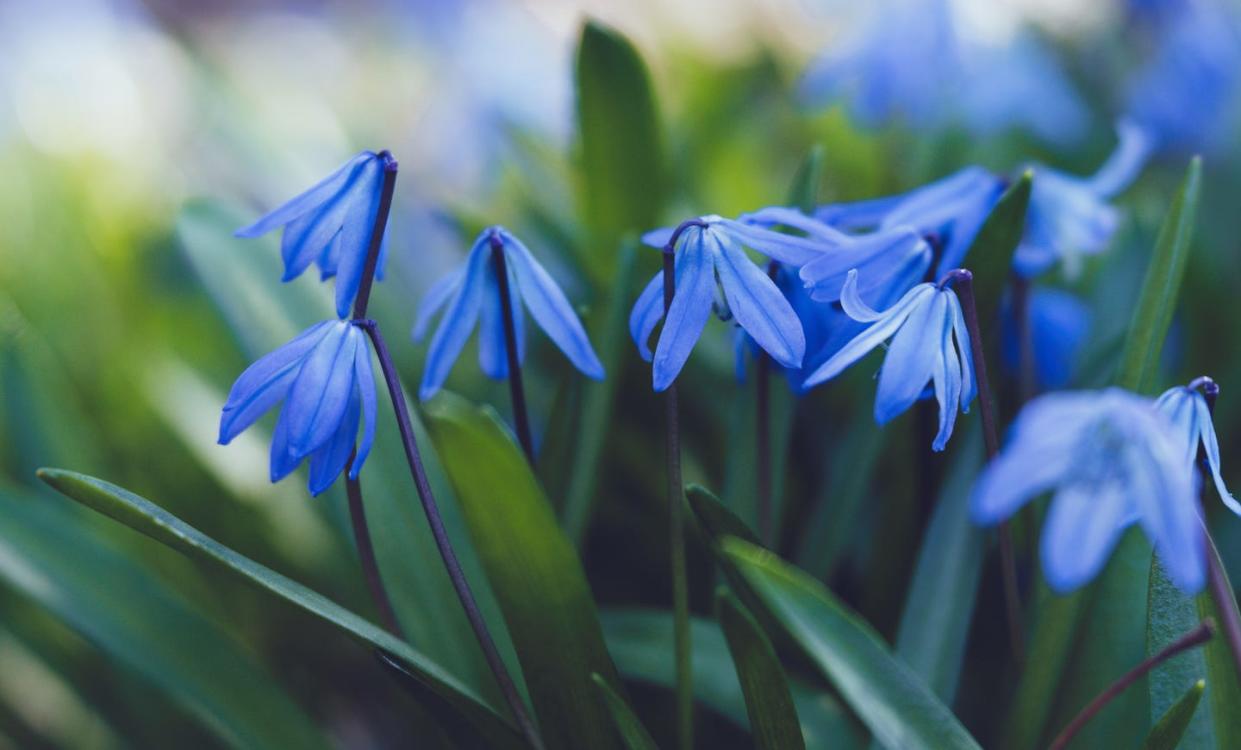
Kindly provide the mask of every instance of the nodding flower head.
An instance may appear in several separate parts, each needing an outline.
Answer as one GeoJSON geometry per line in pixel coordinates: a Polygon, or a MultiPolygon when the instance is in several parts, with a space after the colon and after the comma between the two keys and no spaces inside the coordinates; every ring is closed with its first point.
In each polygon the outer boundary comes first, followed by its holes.
{"type": "MultiPolygon", "coordinates": [[[[323,279],[336,277],[336,304],[338,316],[345,317],[358,291],[374,224],[379,210],[385,171],[396,171],[397,163],[387,151],[376,154],[365,150],[323,180],[269,213],[253,224],[237,231],[239,237],[256,237],[278,228],[283,228],[281,252],[285,268],[283,280],[288,281],[300,275],[313,263],[319,267],[323,279]]],[[[387,242],[385,232],[376,269],[376,278],[382,278],[387,242]]]]}
{"type": "Polygon", "coordinates": [[[1205,578],[1205,550],[1196,494],[1197,478],[1173,423],[1148,399],[1114,387],[1103,391],[1054,393],[1036,398],[1023,409],[1012,426],[1004,449],[979,477],[971,496],[971,513],[976,523],[990,526],[1011,517],[1026,502],[1048,491],[1053,494],[1041,535],[1041,561],[1049,585],[1058,592],[1068,592],[1090,581],[1101,569],[1123,532],[1136,521],[1151,541],[1172,581],[1189,595],[1202,589],[1205,578]]]}
{"type": "Polygon", "coordinates": [[[480,316],[479,363],[484,373],[496,380],[509,376],[503,313],[494,253],[502,253],[515,332],[518,363],[525,359],[525,339],[522,303],[538,325],[584,375],[597,380],[604,378],[604,368],[592,348],[583,326],[561,289],[525,246],[503,227],[494,226],[483,230],[476,239],[462,267],[436,282],[427,293],[418,309],[413,334],[417,342],[424,337],[434,315],[443,308],[444,313],[430,344],[420,390],[420,398],[429,399],[440,389],[480,316]]]}
{"type": "Polygon", "coordinates": [[[1165,391],[1156,401],[1156,406],[1171,419],[1176,428],[1176,435],[1182,445],[1184,459],[1189,465],[1194,466],[1201,450],[1221,500],[1233,513],[1241,515],[1241,505],[1228,490],[1221,476],[1219,447],[1208,402],[1200,388],[1216,393],[1219,389],[1212,380],[1204,377],[1198,379],[1186,386],[1178,386],[1165,391]]]}
{"type": "Polygon", "coordinates": [[[857,272],[849,272],[841,297],[842,308],[852,319],[871,324],[826,361],[805,380],[805,387],[816,385],[832,378],[889,339],[891,343],[880,373],[874,411],[875,420],[882,425],[905,411],[922,396],[930,382],[939,405],[939,429],[932,445],[933,450],[942,451],[953,431],[957,410],[967,411],[976,391],[969,336],[957,294],[946,284],[922,283],[909,290],[896,304],[881,313],[872,309],[857,295],[857,272]]]}
{"type": "Polygon", "coordinates": [[[1067,274],[1075,275],[1079,269],[1081,256],[1099,253],[1106,248],[1119,223],[1119,211],[1107,202],[1127,187],[1137,176],[1150,153],[1152,142],[1147,132],[1128,120],[1117,123],[1119,141],[1111,156],[1092,177],[1078,177],[1043,167],[1036,167],[1024,234],[1013,260],[1014,271],[1026,277],[1035,276],[1063,260],[1067,274]]]}
{"type": "Polygon", "coordinates": [[[645,243],[675,253],[675,293],[653,356],[648,344],[651,333],[664,315],[663,276],[657,273],[640,295],[630,315],[630,331],[642,357],[652,364],[654,390],[665,390],[681,371],[714,306],[717,285],[722,288],[724,301],[738,325],[783,367],[800,367],[805,351],[805,337],[797,315],[770,277],[747,256],[743,247],[749,247],[777,261],[798,265],[824,252],[821,245],[809,239],[784,234],[716,216],[706,216],[682,225],[673,248],[667,246],[675,238],[673,229],[654,230],[643,237],[645,243]]]}
{"type": "Polygon", "coordinates": [[[375,430],[376,394],[371,364],[371,354],[365,333],[348,321],[335,320],[318,323],[279,348],[259,359],[242,373],[231,390],[221,416],[219,443],[227,444],[276,404],[283,403],[272,438],[270,472],[273,483],[290,474],[307,456],[310,460],[309,490],[316,496],[328,488],[348,463],[357,441],[350,477],[356,479],[372,445],[375,430]],[[360,421],[363,425],[362,440],[356,441],[360,421]]]}

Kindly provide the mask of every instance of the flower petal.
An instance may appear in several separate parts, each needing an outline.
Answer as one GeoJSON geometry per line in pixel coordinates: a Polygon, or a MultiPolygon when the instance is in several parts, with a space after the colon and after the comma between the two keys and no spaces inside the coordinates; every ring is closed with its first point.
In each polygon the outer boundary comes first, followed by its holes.
{"type": "Polygon", "coordinates": [[[1205,553],[1202,523],[1197,495],[1197,471],[1193,463],[1185,463],[1170,424],[1163,415],[1152,409],[1142,417],[1149,423],[1141,426],[1140,438],[1131,439],[1123,464],[1129,478],[1128,495],[1130,504],[1137,509],[1140,523],[1153,544],[1171,580],[1184,592],[1191,595],[1197,593],[1205,583],[1205,553]]]}
{"type": "Polygon", "coordinates": [[[907,409],[919,399],[932,375],[941,339],[941,326],[947,311],[947,298],[943,292],[937,291],[925,302],[911,310],[909,318],[894,337],[880,372],[874,411],[876,422],[884,424],[907,409]]]}
{"type": "Polygon", "coordinates": [[[357,178],[357,188],[360,192],[356,198],[351,198],[349,208],[342,225],[340,240],[341,244],[340,258],[336,270],[336,312],[341,318],[347,315],[359,288],[379,207],[381,197],[384,168],[380,160],[376,159],[365,164],[357,178]]]}
{"type": "Polygon", "coordinates": [[[800,367],[805,353],[805,338],[801,323],[791,306],[769,276],[757,267],[731,237],[718,232],[708,231],[706,241],[715,243],[717,254],[716,269],[728,303],[737,321],[756,342],[784,367],[800,367]]]}
{"type": "Polygon", "coordinates": [[[261,218],[253,224],[236,231],[234,236],[249,238],[257,237],[298,218],[328,200],[350,181],[354,171],[360,165],[377,157],[373,152],[362,151],[326,178],[261,218]]]}
{"type": "MultiPolygon", "coordinates": [[[[479,366],[487,376],[497,380],[508,378],[507,344],[500,300],[500,290],[497,282],[493,263],[488,263],[484,275],[486,284],[482,299],[479,335],[479,366]]],[[[510,299],[519,362],[524,361],[526,348],[524,318],[517,294],[516,280],[512,268],[507,268],[510,299]]]]}
{"type": "Polygon", "coordinates": [[[578,369],[588,377],[598,380],[604,377],[604,369],[592,347],[583,326],[563,293],[543,267],[538,263],[527,248],[511,234],[503,229],[499,231],[504,243],[505,256],[513,269],[521,299],[535,321],[578,369]]]}
{"type": "Polygon", "coordinates": [[[1235,514],[1241,515],[1241,505],[1228,490],[1221,475],[1219,446],[1211,415],[1205,400],[1200,394],[1194,394],[1198,397],[1194,399],[1198,419],[1199,431],[1208,466],[1221,501],[1235,514]]]}
{"type": "Polygon", "coordinates": [[[356,480],[368,456],[374,441],[376,425],[377,408],[376,389],[371,361],[371,350],[368,339],[364,339],[358,344],[355,362],[355,379],[357,384],[363,422],[363,435],[357,446],[357,452],[350,471],[350,478],[356,480]]]}
{"type": "Polygon", "coordinates": [[[1105,198],[1109,198],[1121,192],[1130,185],[1140,172],[1155,145],[1152,134],[1132,120],[1122,119],[1116,125],[1118,140],[1116,147],[1102,166],[1088,181],[1094,192],[1105,198]]]}
{"type": "Polygon", "coordinates": [[[484,274],[490,257],[489,234],[485,230],[476,240],[467,259],[460,283],[442,318],[429,346],[418,396],[423,400],[429,399],[439,390],[460,353],[478,318],[484,290],[484,274]]]}
{"type": "Polygon", "coordinates": [[[884,313],[884,317],[860,333],[815,370],[804,382],[803,387],[807,388],[830,379],[861,358],[895,334],[905,322],[913,308],[922,303],[928,295],[933,294],[933,286],[929,284],[912,289],[892,308],[884,313]]]}
{"type": "Polygon", "coordinates": [[[311,494],[317,496],[330,487],[348,463],[355,444],[360,414],[360,400],[356,387],[349,394],[345,411],[335,430],[325,444],[310,454],[309,461],[310,468],[308,484],[311,494]]]}
{"type": "Polygon", "coordinates": [[[742,224],[759,226],[767,228],[778,226],[786,226],[803,232],[810,237],[822,240],[830,244],[837,244],[847,242],[850,236],[838,229],[803,213],[796,208],[773,206],[740,216],[738,220],[742,224]]]}
{"type": "Polygon", "coordinates": [[[457,291],[465,275],[464,268],[459,268],[437,280],[426,292],[417,309],[414,326],[411,335],[414,342],[420,342],[425,335],[431,320],[438,311],[445,306],[457,291]]]}
{"type": "Polygon", "coordinates": [[[348,322],[338,321],[306,357],[300,371],[289,392],[282,417],[288,422],[288,438],[290,453],[299,457],[308,455],[328,441],[337,428],[347,407],[354,380],[354,362],[360,331],[348,322]]]}
{"type": "Polygon", "coordinates": [[[662,270],[647,284],[638,298],[630,314],[629,325],[631,336],[643,360],[650,362],[653,356],[649,346],[650,336],[664,312],[663,295],[663,275],[662,270]]]}
{"type": "Polygon", "coordinates": [[[773,259],[794,266],[800,266],[819,257],[832,247],[820,239],[795,236],[741,223],[735,220],[721,219],[714,225],[722,228],[740,243],[773,259]]]}
{"type": "Polygon", "coordinates": [[[932,449],[937,452],[942,451],[952,434],[961,398],[962,384],[962,375],[960,358],[953,343],[953,313],[950,302],[943,321],[939,355],[933,376],[934,388],[939,410],[939,428],[932,445],[932,449]]]}
{"type": "Polygon", "coordinates": [[[273,432],[270,453],[269,469],[270,481],[274,483],[279,481],[295,470],[303,459],[293,455],[289,449],[289,438],[288,421],[284,409],[282,409],[273,432]]]}
{"type": "Polygon", "coordinates": [[[907,228],[898,228],[854,238],[848,243],[802,266],[799,273],[805,285],[812,288],[811,296],[817,301],[826,302],[836,301],[849,271],[857,269],[858,273],[859,294],[876,304],[879,299],[887,296],[891,289],[898,296],[923,277],[932,260],[932,252],[928,244],[913,231],[907,228]]]}
{"type": "Polygon", "coordinates": [[[644,233],[641,238],[642,243],[648,246],[658,249],[663,249],[671,238],[676,227],[662,227],[644,233]]]}
{"type": "Polygon", "coordinates": [[[1090,581],[1100,571],[1131,518],[1123,485],[1109,483],[1102,486],[1064,486],[1054,496],[1042,529],[1040,549],[1045,576],[1050,588],[1059,593],[1067,593],[1090,581]]]}
{"type": "Polygon", "coordinates": [[[960,407],[963,412],[968,413],[969,406],[976,396],[976,379],[974,375],[972,344],[959,299],[953,290],[948,288],[951,311],[953,331],[957,354],[960,360],[960,367],[962,382],[960,397],[960,407]]]}
{"type": "Polygon", "coordinates": [[[857,231],[875,229],[882,223],[887,215],[906,199],[906,194],[897,195],[853,202],[824,205],[816,208],[812,215],[819,221],[848,231],[857,231]]]}
{"type": "Polygon", "coordinates": [[[703,242],[703,231],[692,227],[685,234],[693,233],[681,246],[676,255],[676,290],[655,350],[652,369],[654,391],[664,391],[679,373],[698,338],[711,312],[715,285],[714,261],[703,242]]]}

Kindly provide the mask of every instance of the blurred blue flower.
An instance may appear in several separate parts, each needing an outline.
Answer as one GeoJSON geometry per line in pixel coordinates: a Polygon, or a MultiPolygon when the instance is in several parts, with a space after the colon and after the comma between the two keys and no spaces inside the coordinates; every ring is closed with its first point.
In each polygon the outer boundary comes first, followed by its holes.
{"type": "Polygon", "coordinates": [[[364,332],[346,320],[330,320],[313,325],[289,342],[255,362],[241,374],[231,389],[220,419],[219,444],[227,444],[276,404],[284,400],[273,434],[270,457],[270,481],[275,482],[290,474],[308,455],[310,459],[309,490],[316,496],[328,488],[348,463],[355,444],[360,420],[364,420],[363,433],[349,476],[356,479],[370,451],[375,432],[376,396],[369,345],[364,332]]]}
{"type": "Polygon", "coordinates": [[[1128,89],[1127,108],[1131,117],[1154,134],[1157,149],[1202,150],[1221,145],[1235,123],[1241,70],[1241,37],[1235,10],[1220,3],[1204,1],[1184,4],[1181,8],[1167,10],[1172,21],[1163,26],[1154,57],[1133,76],[1128,89]]]}
{"type": "Polygon", "coordinates": [[[1170,418],[1176,429],[1175,435],[1180,438],[1185,464],[1194,467],[1201,448],[1220,498],[1233,513],[1241,515],[1241,505],[1228,490],[1221,475],[1219,447],[1210,410],[1204,396],[1193,383],[1188,386],[1178,386],[1165,391],[1156,401],[1156,406],[1170,418]]]}
{"type": "MultiPolygon", "coordinates": [[[[808,289],[811,300],[818,302],[834,302],[838,300],[847,274],[855,268],[859,273],[859,294],[869,305],[886,307],[924,277],[932,262],[932,250],[914,228],[895,224],[867,234],[850,234],[792,208],[771,207],[740,216],[739,221],[756,229],[760,227],[784,227],[804,232],[805,240],[815,243],[816,252],[800,260],[799,278],[808,289]]],[[[773,232],[778,236],[790,236],[773,232]]]]}
{"type": "MultiPolygon", "coordinates": [[[[796,267],[824,252],[821,245],[809,239],[780,233],[716,216],[704,216],[684,228],[675,247],[675,294],[653,356],[648,341],[659,320],[664,317],[663,276],[660,272],[649,282],[634,305],[629,319],[630,333],[644,360],[653,361],[653,386],[656,391],[664,391],[678,375],[712,311],[718,282],[728,313],[781,367],[800,367],[805,353],[805,336],[796,313],[769,276],[746,255],[744,246],[796,267]]],[[[665,247],[675,231],[667,227],[647,233],[642,242],[654,247],[665,247]]]]}
{"type": "MultiPolygon", "coordinates": [[[[1087,305],[1072,293],[1057,289],[1036,289],[1030,293],[1027,311],[1036,382],[1044,390],[1059,390],[1069,385],[1091,323],[1091,312],[1087,305]]],[[[1005,305],[1003,312],[1003,331],[1002,351],[1005,365],[1015,373],[1020,366],[1020,344],[1017,324],[1011,305],[1005,305]]]]}
{"type": "Polygon", "coordinates": [[[845,313],[855,320],[872,324],[845,345],[807,378],[804,386],[809,387],[831,379],[875,348],[892,339],[879,376],[874,412],[877,423],[884,424],[905,411],[922,396],[930,381],[939,405],[939,429],[932,445],[933,450],[942,451],[952,433],[958,408],[965,413],[976,392],[969,337],[958,297],[950,287],[929,283],[918,284],[892,307],[882,312],[873,311],[857,294],[857,271],[850,271],[842,292],[841,303],[845,313]]]}
{"type": "Polygon", "coordinates": [[[1042,396],[1030,402],[1019,415],[999,456],[984,470],[973,490],[970,513],[977,524],[992,525],[1007,519],[1029,500],[1046,492],[1055,492],[1041,534],[1041,557],[1046,579],[1054,591],[1064,593],[1087,583],[1099,572],[1124,530],[1137,521],[1156,550],[1173,583],[1190,595],[1202,589],[1205,575],[1204,543],[1196,495],[1196,475],[1184,458],[1185,451],[1171,422],[1151,401],[1115,387],[1103,391],[1059,393],[1042,396]]]}
{"type": "Polygon", "coordinates": [[[1137,176],[1150,154],[1152,142],[1148,132],[1132,122],[1123,120],[1117,124],[1118,143],[1111,155],[1092,177],[1078,177],[1040,166],[1036,167],[1024,234],[1013,260],[1014,271],[1028,278],[1046,271],[1058,261],[1064,261],[1066,273],[1072,276],[1079,271],[1081,255],[1095,254],[1105,249],[1119,223],[1119,211],[1107,201],[1126,188],[1137,176]]]}
{"type": "Polygon", "coordinates": [[[1006,180],[974,165],[903,194],[857,202],[825,205],[816,209],[814,217],[824,223],[849,231],[874,229],[885,230],[908,227],[931,239],[939,249],[936,275],[941,276],[950,270],[961,266],[972,242],[1006,187],[1006,180]]]}
{"type": "MultiPolygon", "coordinates": [[[[390,155],[363,151],[322,181],[250,225],[237,231],[235,236],[250,238],[257,237],[279,227],[283,228],[281,252],[285,267],[283,282],[300,276],[313,262],[319,266],[322,280],[336,275],[336,306],[338,316],[345,317],[357,293],[379,204],[385,170],[396,166],[390,155]]],[[[387,242],[386,231],[376,269],[376,278],[382,278],[387,242]]]]}
{"type": "Polygon", "coordinates": [[[520,300],[536,322],[577,368],[588,377],[599,380],[606,374],[574,310],[557,284],[523,244],[503,227],[494,226],[483,230],[476,239],[462,268],[435,282],[418,307],[413,334],[415,342],[423,338],[434,315],[442,308],[445,312],[430,344],[419,392],[421,399],[430,399],[442,385],[480,316],[479,364],[485,374],[498,380],[508,377],[507,353],[498,283],[492,257],[494,242],[504,255],[517,342],[518,362],[523,361],[525,353],[524,321],[520,300]]]}

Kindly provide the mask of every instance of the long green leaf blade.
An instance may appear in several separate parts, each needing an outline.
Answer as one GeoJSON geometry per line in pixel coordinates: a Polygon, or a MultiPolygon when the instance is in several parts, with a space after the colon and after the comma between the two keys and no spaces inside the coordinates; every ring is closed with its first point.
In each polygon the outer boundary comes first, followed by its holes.
{"type": "Polygon", "coordinates": [[[620,735],[627,750],[658,750],[654,740],[625,700],[608,683],[600,674],[592,673],[591,677],[613,720],[613,724],[620,735]]]}
{"type": "Polygon", "coordinates": [[[1199,679],[1174,703],[1167,710],[1152,728],[1142,746],[1142,750],[1178,750],[1195,713],[1205,688],[1205,680],[1199,679]]]}
{"type": "MultiPolygon", "coordinates": [[[[1204,657],[1208,684],[1206,695],[1217,749],[1241,747],[1241,711],[1237,710],[1241,703],[1241,685],[1231,650],[1226,638],[1220,635],[1206,643],[1202,651],[1204,657]]],[[[1224,621],[1213,597],[1206,591],[1195,597],[1196,612],[1199,619],[1212,618],[1217,624],[1224,621]]],[[[1208,546],[1208,554],[1213,555],[1218,559],[1219,553],[1212,541],[1208,546]]],[[[1235,609],[1237,605],[1235,599],[1229,604],[1235,609]]],[[[1234,591],[1230,582],[1226,590],[1234,591]]]]}

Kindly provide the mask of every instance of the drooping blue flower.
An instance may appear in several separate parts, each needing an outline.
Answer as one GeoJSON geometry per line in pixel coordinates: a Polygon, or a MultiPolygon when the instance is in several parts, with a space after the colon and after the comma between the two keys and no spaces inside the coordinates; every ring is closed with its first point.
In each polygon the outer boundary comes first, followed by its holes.
{"type": "Polygon", "coordinates": [[[518,361],[524,361],[525,343],[523,305],[537,324],[561,350],[578,370],[592,379],[601,380],[605,373],[580,321],[561,289],[524,244],[503,227],[495,226],[483,230],[476,238],[463,267],[434,283],[419,306],[412,335],[416,342],[423,338],[434,315],[441,309],[445,311],[430,344],[419,393],[421,399],[429,399],[440,389],[474,327],[480,320],[479,363],[484,373],[495,380],[509,376],[503,317],[493,254],[498,248],[504,258],[516,337],[518,361]]]}
{"type": "MultiPolygon", "coordinates": [[[[631,335],[643,359],[652,362],[654,390],[663,392],[677,377],[713,309],[717,286],[723,289],[723,301],[732,317],[782,367],[800,367],[805,353],[805,335],[796,313],[769,276],[748,258],[743,247],[749,247],[775,260],[797,267],[825,252],[823,245],[811,239],[789,235],[717,216],[705,216],[686,226],[678,237],[675,252],[675,294],[653,355],[648,340],[664,313],[662,273],[656,275],[644,289],[632,309],[629,321],[631,335]]],[[[673,237],[672,227],[647,232],[642,241],[648,245],[663,248],[673,237]]]]}
{"type": "Polygon", "coordinates": [[[921,397],[930,381],[939,405],[939,429],[932,445],[933,450],[942,451],[952,433],[958,408],[965,413],[977,392],[968,334],[959,300],[950,286],[925,283],[915,286],[894,305],[883,312],[873,310],[857,296],[857,271],[850,271],[842,292],[841,305],[850,318],[872,324],[846,344],[807,378],[804,386],[809,387],[831,379],[872,350],[892,339],[880,373],[874,411],[876,422],[884,424],[905,411],[921,397]]]}
{"type": "Polygon", "coordinates": [[[1123,532],[1136,521],[1152,543],[1172,581],[1188,595],[1201,590],[1205,576],[1204,545],[1196,493],[1196,477],[1173,424],[1150,400],[1116,388],[1100,391],[1054,393],[1034,399],[1020,413],[999,456],[982,472],[971,497],[971,513],[975,523],[992,526],[1012,516],[1024,503],[1046,492],[1054,493],[1041,534],[1041,560],[1048,584],[1057,592],[1068,592],[1090,581],[1098,573],[1123,532]]]}
{"type": "MultiPolygon", "coordinates": [[[[358,290],[380,201],[385,170],[396,169],[396,163],[387,152],[379,154],[364,150],[322,181],[250,225],[237,231],[235,236],[250,238],[260,236],[277,228],[283,228],[281,253],[285,267],[283,282],[300,276],[313,262],[319,267],[322,280],[336,276],[336,305],[338,317],[346,317],[358,290]]],[[[376,269],[376,279],[382,278],[387,242],[386,231],[376,269]]]]}
{"type": "Polygon", "coordinates": [[[1194,467],[1201,448],[1220,498],[1233,513],[1241,516],[1241,505],[1228,490],[1221,475],[1219,447],[1210,410],[1203,394],[1197,389],[1197,383],[1192,383],[1188,386],[1178,386],[1165,391],[1156,401],[1156,406],[1171,419],[1183,449],[1183,457],[1188,466],[1194,467]]]}
{"type": "Polygon", "coordinates": [[[1161,150],[1201,151],[1225,144],[1235,125],[1238,94],[1241,89],[1241,36],[1236,10],[1222,3],[1203,1],[1188,3],[1167,13],[1174,18],[1162,28],[1154,56],[1130,81],[1127,110],[1131,117],[1154,134],[1157,148],[1161,150]]]}
{"type": "Polygon", "coordinates": [[[376,394],[366,333],[346,320],[329,320],[310,327],[289,342],[255,362],[240,375],[231,390],[221,415],[218,443],[227,444],[275,405],[284,401],[273,433],[270,457],[270,481],[275,482],[290,474],[307,456],[310,460],[309,490],[316,496],[328,488],[348,463],[356,442],[357,451],[349,476],[356,479],[371,449],[375,432],[376,394]],[[362,440],[356,440],[360,421],[363,426],[362,440]]]}
{"type": "Polygon", "coordinates": [[[816,252],[800,259],[798,276],[809,292],[810,301],[819,302],[834,302],[839,300],[846,276],[853,268],[859,271],[859,296],[871,306],[886,307],[923,279],[931,265],[933,253],[930,246],[913,227],[897,224],[882,227],[865,234],[850,234],[792,208],[769,207],[741,216],[738,221],[754,228],[784,227],[804,233],[804,239],[815,244],[816,252]]]}
{"type": "MultiPolygon", "coordinates": [[[[1027,310],[1030,340],[1034,363],[1034,376],[1042,390],[1059,390],[1068,385],[1072,377],[1090,326],[1092,316],[1089,307],[1071,292],[1057,289],[1041,288],[1030,293],[1027,310]]],[[[1005,305],[1003,312],[1003,331],[1002,351],[1006,367],[1015,372],[1020,366],[1020,343],[1017,323],[1010,305],[1005,305]]]]}
{"type": "Polygon", "coordinates": [[[1152,143],[1148,133],[1132,122],[1123,120],[1117,124],[1118,144],[1107,160],[1092,177],[1078,177],[1040,166],[1036,167],[1023,238],[1014,255],[1013,266],[1016,272],[1028,278],[1047,270],[1057,262],[1063,261],[1070,276],[1078,271],[1081,256],[1098,253],[1106,248],[1119,223],[1119,211],[1107,201],[1124,190],[1136,177],[1150,154],[1152,143]]]}
{"type": "Polygon", "coordinates": [[[1006,187],[1006,180],[974,165],[903,194],[855,202],[825,205],[816,209],[813,216],[822,222],[847,231],[872,230],[887,230],[909,226],[920,234],[932,238],[940,249],[936,276],[942,276],[949,271],[962,265],[971,244],[1006,187]]]}

